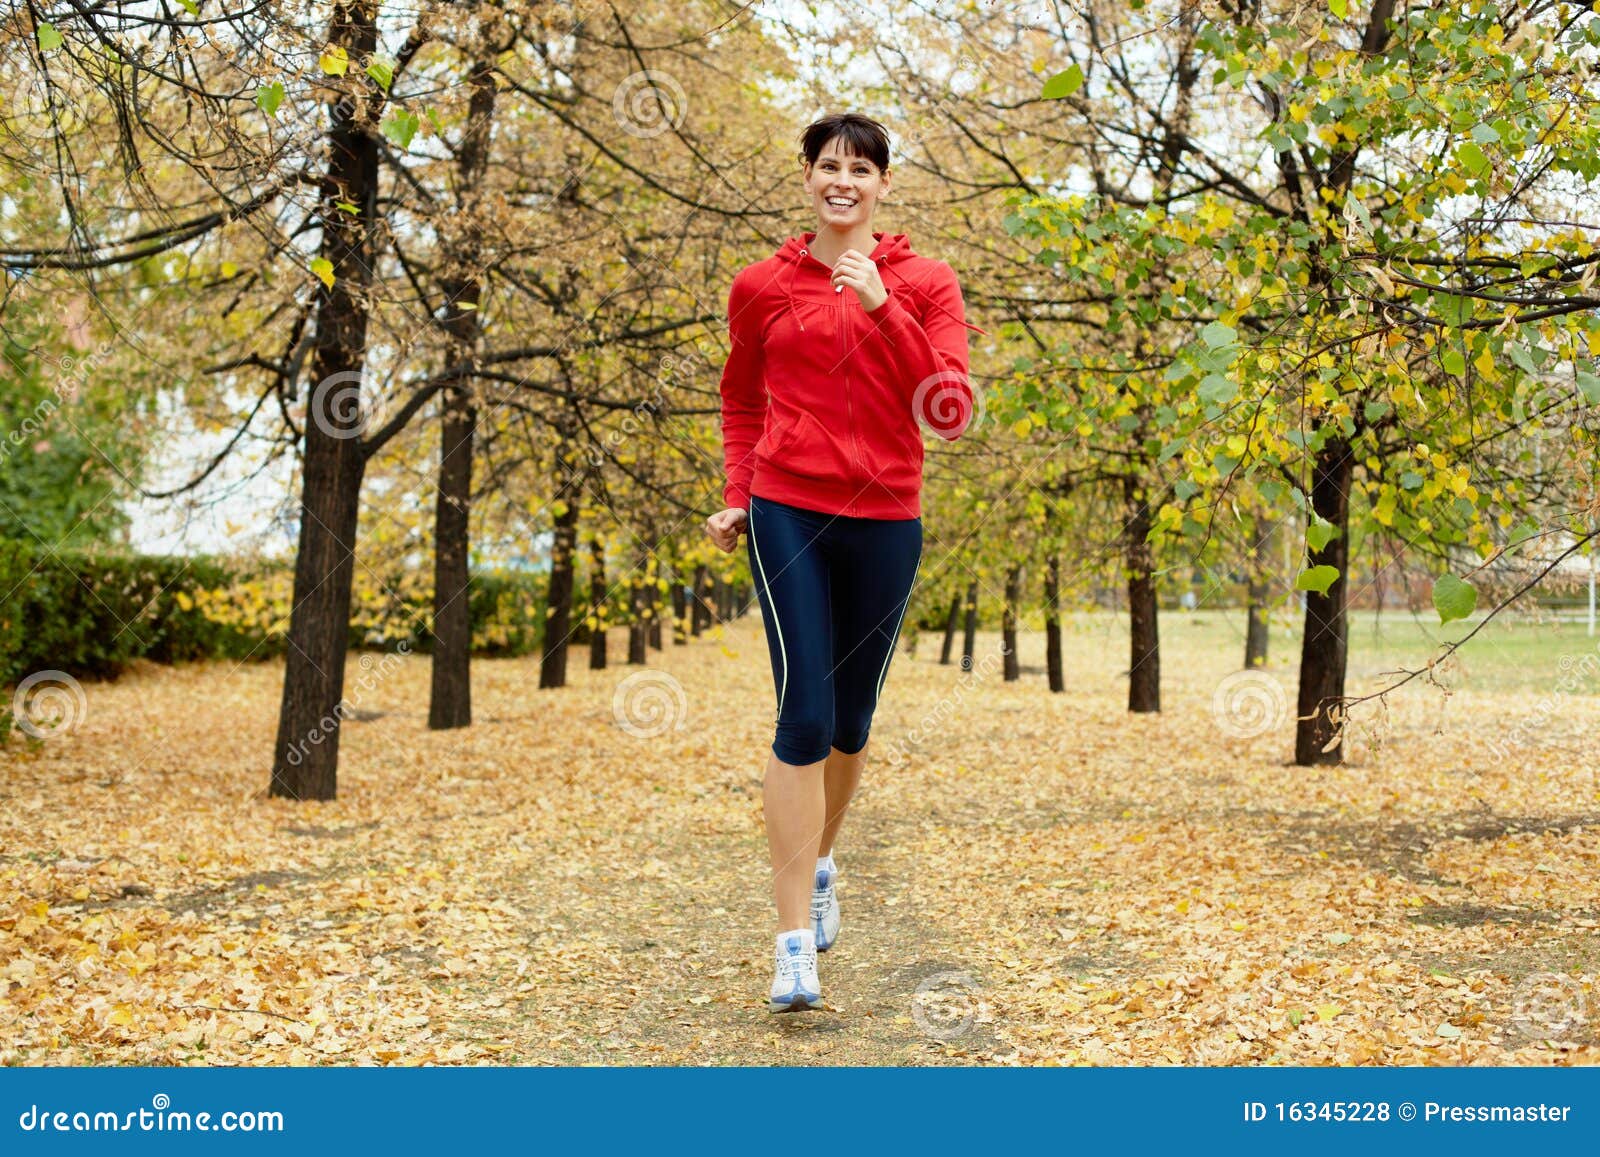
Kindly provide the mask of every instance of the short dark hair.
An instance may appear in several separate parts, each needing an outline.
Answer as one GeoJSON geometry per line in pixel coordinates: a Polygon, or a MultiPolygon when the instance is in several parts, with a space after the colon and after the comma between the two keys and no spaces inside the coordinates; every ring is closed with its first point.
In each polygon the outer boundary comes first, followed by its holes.
{"type": "Polygon", "coordinates": [[[837,136],[841,139],[844,151],[849,154],[864,156],[881,170],[889,169],[890,147],[888,133],[879,122],[858,113],[842,113],[828,116],[814,122],[801,133],[802,158],[806,163],[815,164],[824,145],[837,136]]]}

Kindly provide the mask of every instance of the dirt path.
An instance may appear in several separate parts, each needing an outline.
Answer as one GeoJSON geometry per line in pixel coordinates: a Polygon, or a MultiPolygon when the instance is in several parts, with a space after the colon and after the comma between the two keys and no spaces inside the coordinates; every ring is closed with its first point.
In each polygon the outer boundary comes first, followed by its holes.
{"type": "Polygon", "coordinates": [[[371,717],[346,728],[338,801],[300,804],[263,798],[282,666],[147,668],[116,684],[86,686],[88,713],[74,733],[0,757],[0,1016],[16,1029],[0,1056],[6,1063],[759,1064],[1562,1064],[1600,1061],[1594,979],[1600,968],[1600,792],[1590,760],[1600,698],[1572,696],[1507,758],[1505,723],[1529,714],[1527,695],[1459,689],[1447,715],[1425,694],[1397,700],[1383,729],[1353,735],[1348,766],[1307,771],[1286,763],[1292,718],[1244,739],[1214,709],[1229,660],[1172,634],[1162,716],[1126,716],[1115,641],[1098,622],[1075,627],[1067,639],[1073,694],[1050,696],[1041,683],[1042,637],[1024,636],[1024,681],[1007,685],[985,657],[966,675],[928,653],[896,657],[878,713],[866,777],[838,844],[843,935],[820,963],[827,1009],[775,1017],[764,1008],[773,933],[759,779],[771,733],[771,680],[758,619],[746,618],[709,637],[652,654],[649,668],[577,669],[565,690],[538,692],[536,660],[477,663],[473,728],[446,734],[426,729],[427,659],[410,657],[363,697],[371,717]]]}

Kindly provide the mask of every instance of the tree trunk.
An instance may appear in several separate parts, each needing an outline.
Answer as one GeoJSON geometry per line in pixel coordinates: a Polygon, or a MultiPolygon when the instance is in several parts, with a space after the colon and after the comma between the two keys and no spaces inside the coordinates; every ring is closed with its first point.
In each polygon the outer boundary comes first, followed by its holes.
{"type": "Polygon", "coordinates": [[[1020,672],[1017,651],[1017,609],[1021,596],[1021,565],[1013,565],[1008,572],[1005,595],[1006,603],[1004,610],[1002,627],[1004,654],[1003,658],[1005,683],[1018,680],[1020,672]]]}
{"type": "Polygon", "coordinates": [[[688,641],[688,600],[681,580],[675,570],[671,588],[671,594],[673,610],[673,645],[685,645],[688,641]]]}
{"type": "Polygon", "coordinates": [[[581,475],[575,464],[578,452],[567,435],[570,428],[564,425],[557,455],[558,467],[562,475],[555,503],[557,512],[553,525],[550,581],[548,585],[542,645],[539,687],[543,689],[565,687],[567,660],[575,582],[575,558],[581,494],[581,475]]]}
{"type": "Polygon", "coordinates": [[[1325,443],[1315,459],[1311,496],[1312,510],[1335,527],[1336,533],[1320,551],[1310,552],[1310,566],[1334,566],[1340,573],[1324,595],[1307,590],[1298,693],[1295,763],[1301,767],[1342,762],[1342,742],[1333,742],[1340,721],[1330,715],[1330,709],[1342,710],[1347,658],[1348,509],[1354,462],[1349,443],[1335,436],[1325,443]]]}
{"type": "Polygon", "coordinates": [[[477,199],[487,167],[496,93],[492,61],[478,59],[471,68],[468,120],[456,158],[457,186],[455,219],[460,227],[445,234],[449,269],[440,281],[444,294],[450,363],[461,368],[442,389],[440,472],[436,495],[434,629],[429,720],[430,730],[471,725],[470,668],[470,509],[476,416],[470,369],[479,345],[483,235],[477,199]]]}
{"type": "Polygon", "coordinates": [[[1160,712],[1160,688],[1158,618],[1153,552],[1147,537],[1152,523],[1146,494],[1134,480],[1130,479],[1123,484],[1128,516],[1124,539],[1130,626],[1130,673],[1128,709],[1131,713],[1160,712]]]}
{"type": "Polygon", "coordinates": [[[1246,669],[1264,667],[1268,657],[1269,638],[1268,605],[1272,591],[1272,573],[1270,540],[1278,525],[1275,520],[1264,518],[1258,524],[1258,531],[1247,552],[1247,627],[1245,665],[1246,669]]]}
{"type": "Polygon", "coordinates": [[[1049,689],[1052,693],[1060,693],[1065,691],[1062,652],[1062,641],[1059,616],[1059,556],[1053,549],[1048,561],[1045,582],[1045,620],[1047,651],[1047,673],[1049,689]]]}
{"type": "Polygon", "coordinates": [[[605,669],[607,665],[607,649],[605,607],[606,601],[606,586],[604,552],[599,539],[591,539],[590,630],[590,668],[596,670],[605,669]]]}
{"type": "Polygon", "coordinates": [[[961,603],[961,597],[959,593],[953,595],[945,626],[940,662],[941,666],[949,664],[961,603]]]}
{"type": "Polygon", "coordinates": [[[709,607],[706,598],[706,593],[709,580],[708,569],[705,564],[698,564],[695,570],[692,585],[691,633],[696,637],[710,625],[709,607]]]}
{"type": "Polygon", "coordinates": [[[644,563],[643,559],[629,577],[630,597],[630,610],[628,664],[642,664],[647,663],[648,623],[643,582],[639,576],[644,563]]]}
{"type": "Polygon", "coordinates": [[[662,604],[659,580],[660,568],[659,556],[652,555],[648,563],[646,596],[648,611],[648,640],[649,646],[659,651],[663,648],[661,624],[662,614],[662,604]]]}
{"type": "Polygon", "coordinates": [[[975,637],[978,621],[977,605],[978,585],[974,579],[969,585],[965,602],[966,612],[961,666],[963,671],[972,671],[975,664],[975,637]]]}
{"type": "MultiPolygon", "coordinates": [[[[321,185],[321,257],[331,263],[335,277],[331,287],[318,284],[311,374],[315,382],[306,412],[301,510],[284,681],[269,789],[269,796],[324,800],[336,798],[338,749],[343,716],[343,685],[360,493],[365,464],[359,386],[364,374],[371,254],[369,226],[377,218],[378,144],[357,119],[358,106],[349,98],[330,98],[329,164],[321,185]],[[340,201],[359,206],[354,215],[335,208],[340,201]]],[[[335,10],[328,39],[359,61],[377,50],[376,0],[359,0],[335,10]]]]}
{"type": "Polygon", "coordinates": [[[430,730],[463,727],[471,724],[470,681],[471,626],[470,621],[469,525],[472,466],[476,410],[469,388],[465,384],[444,389],[439,477],[436,489],[433,642],[429,720],[430,730]]]}

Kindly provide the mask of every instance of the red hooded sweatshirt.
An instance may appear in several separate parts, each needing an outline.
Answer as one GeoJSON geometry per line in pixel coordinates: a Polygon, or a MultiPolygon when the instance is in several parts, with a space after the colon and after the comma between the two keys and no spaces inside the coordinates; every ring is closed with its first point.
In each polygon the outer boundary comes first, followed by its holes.
{"type": "Polygon", "coordinates": [[[885,519],[919,518],[924,450],[919,421],[945,440],[955,440],[967,427],[973,411],[966,329],[987,332],[967,322],[957,275],[947,262],[915,255],[905,234],[873,233],[878,242],[871,254],[889,296],[875,311],[866,312],[853,289],[833,290],[831,268],[809,252],[815,232],[788,238],[773,256],[745,267],[735,276],[729,294],[730,351],[720,382],[726,506],[748,509],[749,494],[830,514],[885,519]]]}

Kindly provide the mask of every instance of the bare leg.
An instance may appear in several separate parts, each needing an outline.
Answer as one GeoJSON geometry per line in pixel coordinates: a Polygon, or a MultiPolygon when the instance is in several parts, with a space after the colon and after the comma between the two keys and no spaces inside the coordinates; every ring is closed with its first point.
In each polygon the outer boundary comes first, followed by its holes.
{"type": "Polygon", "coordinates": [[[809,926],[809,910],[819,838],[824,830],[827,797],[824,784],[826,760],[803,766],[789,765],[770,752],[764,778],[763,808],[773,872],[773,882],[780,932],[809,926]]]}
{"type": "Polygon", "coordinates": [[[824,775],[827,823],[823,829],[819,847],[816,856],[822,859],[830,854],[845,813],[858,786],[865,760],[866,745],[858,752],[849,755],[833,747],[826,758],[824,775]]]}

